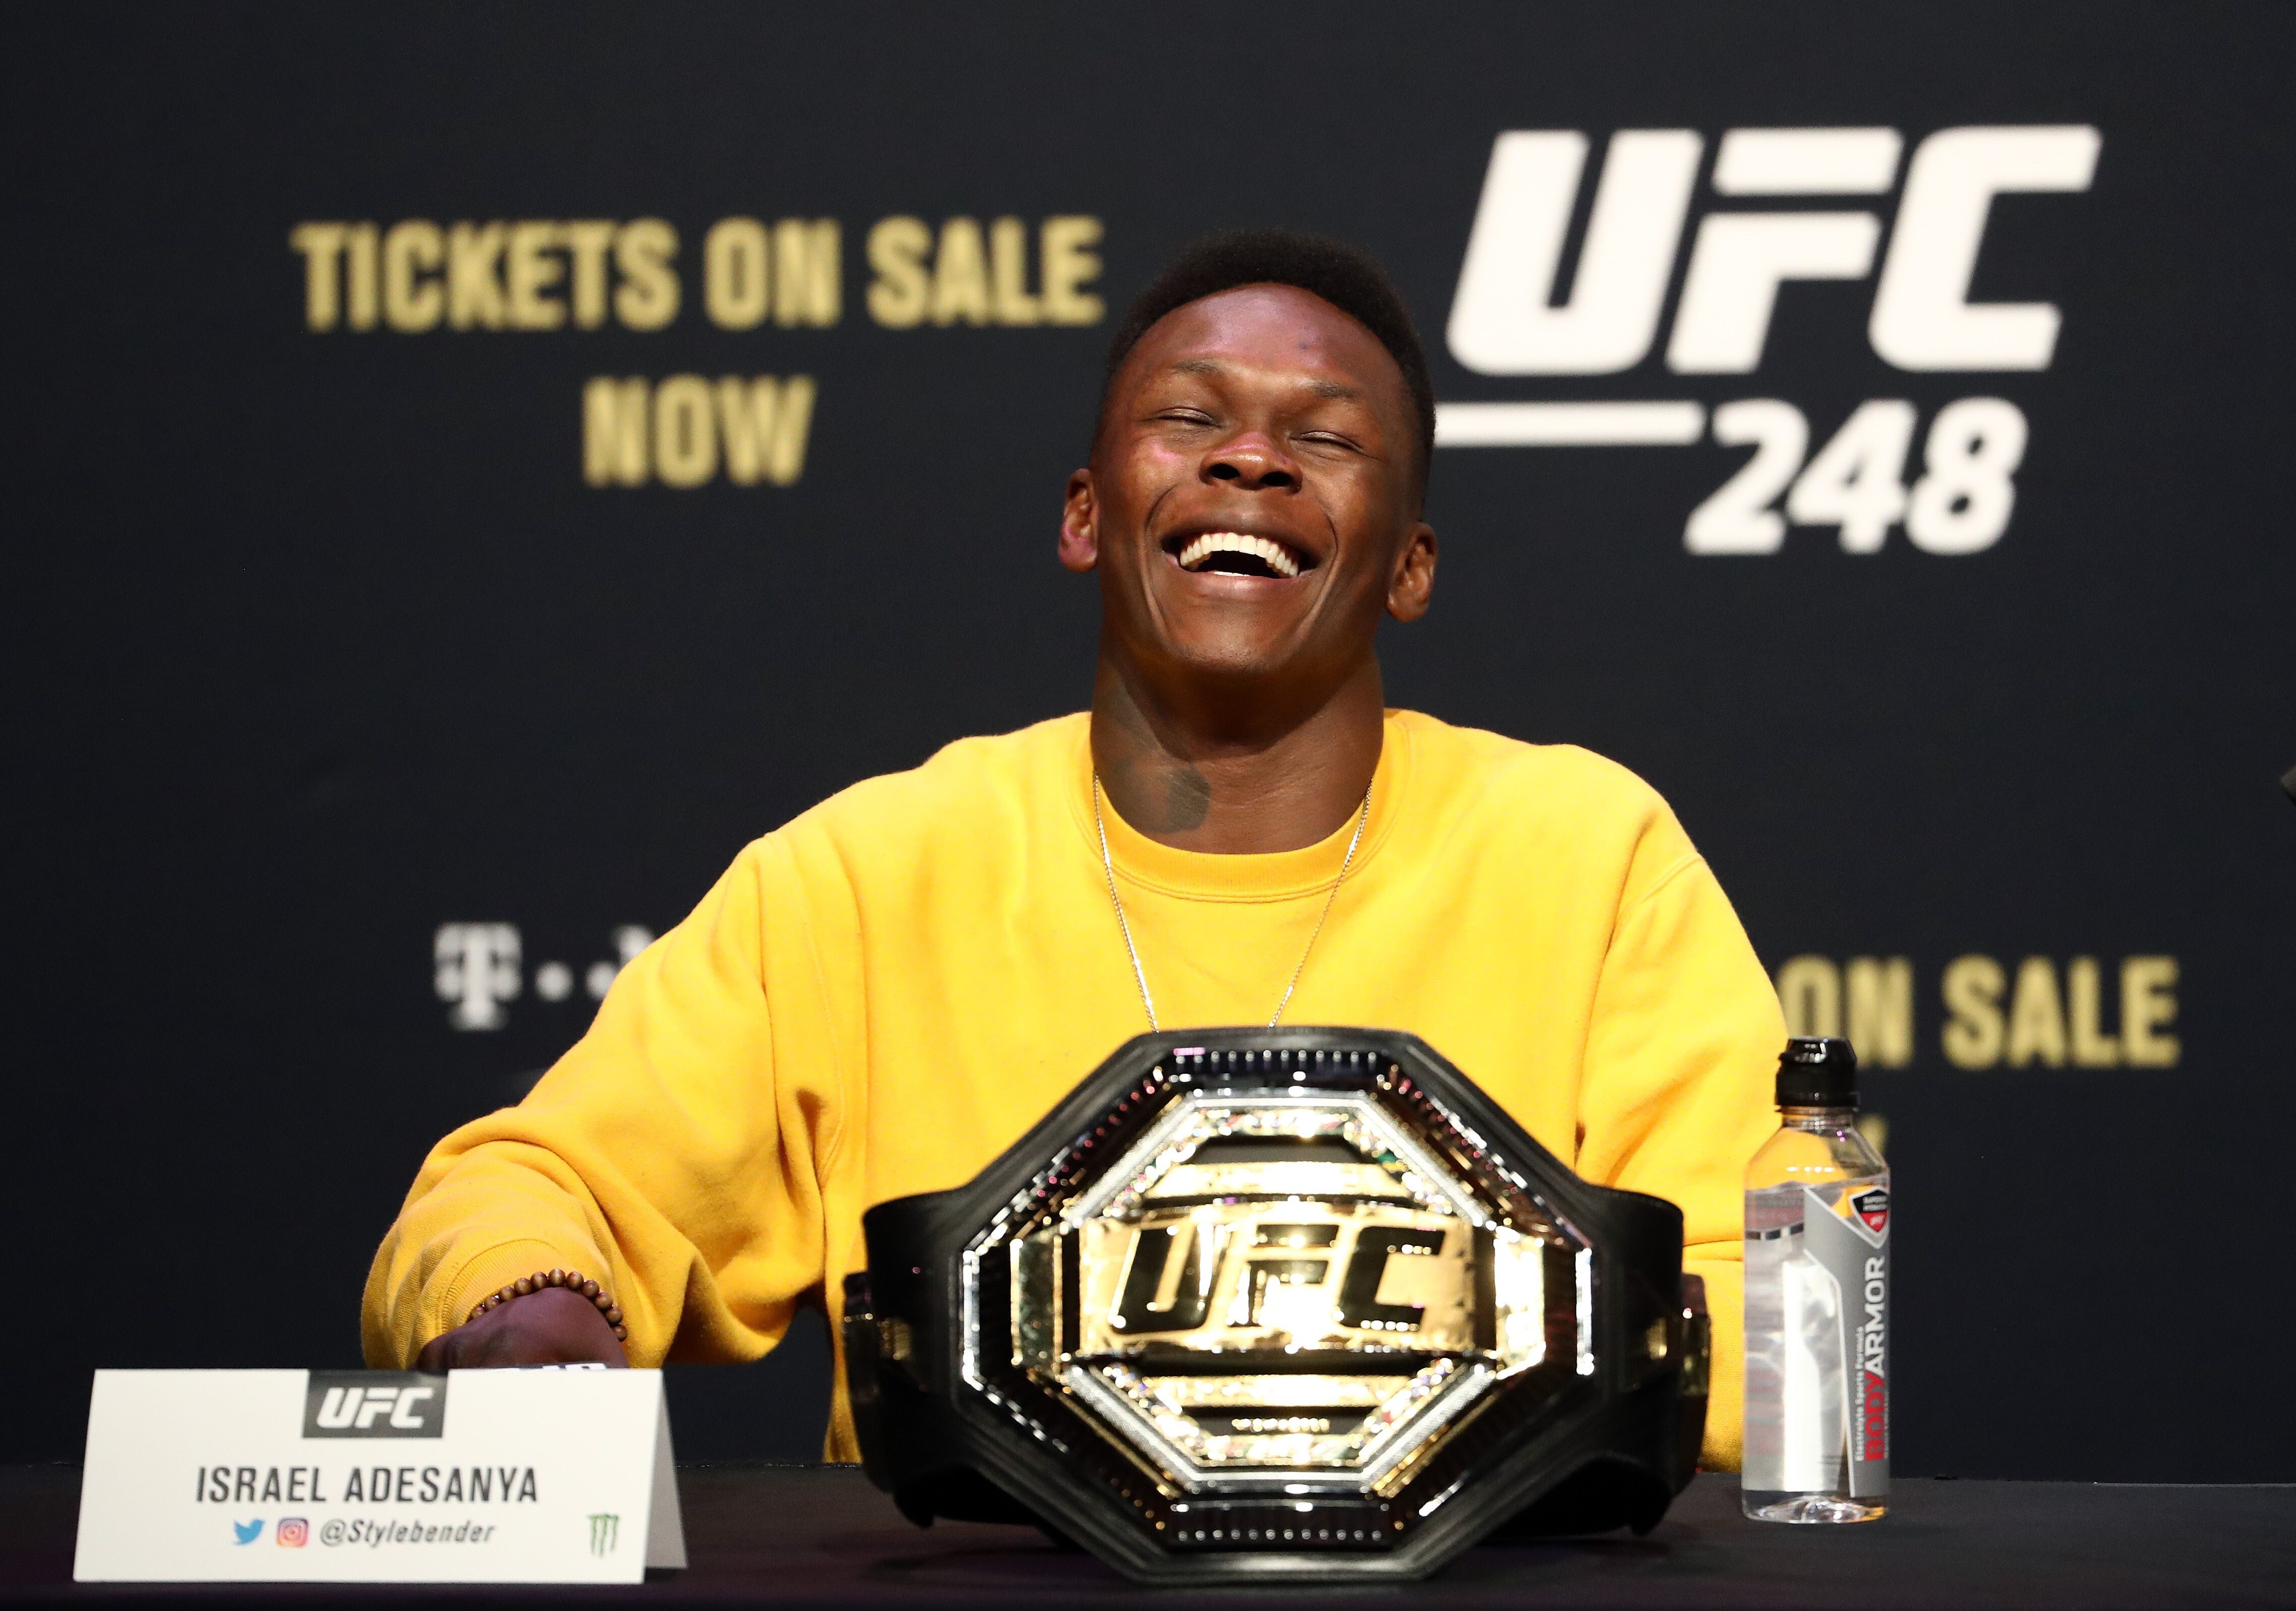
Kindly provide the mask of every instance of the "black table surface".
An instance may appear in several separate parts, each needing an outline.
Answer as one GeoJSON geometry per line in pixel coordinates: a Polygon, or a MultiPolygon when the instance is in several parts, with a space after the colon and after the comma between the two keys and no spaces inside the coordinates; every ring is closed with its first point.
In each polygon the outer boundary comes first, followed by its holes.
{"type": "Polygon", "coordinates": [[[779,1607],[922,1607],[988,1610],[1132,1603],[1208,1611],[1242,1606],[1375,1604],[1439,1607],[1745,1607],[1751,1611],[1931,1607],[2136,1611],[2147,1607],[2296,1607],[2296,1486],[2107,1485],[1915,1479],[1898,1483],[1886,1519],[1852,1526],[1801,1527],[1754,1524],[1738,1515],[1735,1478],[1701,1476],[1653,1533],[1472,1550],[1431,1581],[1402,1584],[1147,1590],[1129,1583],[1089,1557],[1062,1551],[1029,1529],[946,1523],[914,1529],[851,1467],[756,1465],[693,1466],[679,1472],[690,1569],[636,1586],[601,1588],[74,1585],[70,1579],[79,1473],[69,1467],[0,1468],[0,1606],[99,1601],[458,1605],[624,1601],[662,1607],[746,1604],[779,1607]]]}

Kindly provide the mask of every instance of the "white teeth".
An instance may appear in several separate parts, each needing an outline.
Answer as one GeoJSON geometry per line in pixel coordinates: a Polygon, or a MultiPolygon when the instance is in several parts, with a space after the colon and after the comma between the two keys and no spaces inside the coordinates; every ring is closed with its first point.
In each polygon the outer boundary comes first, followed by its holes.
{"type": "Polygon", "coordinates": [[[1282,545],[1267,538],[1228,532],[1203,533],[1185,545],[1177,559],[1183,569],[1197,571],[1212,555],[1222,552],[1237,553],[1259,558],[1280,577],[1290,578],[1299,576],[1300,567],[1282,545]]]}

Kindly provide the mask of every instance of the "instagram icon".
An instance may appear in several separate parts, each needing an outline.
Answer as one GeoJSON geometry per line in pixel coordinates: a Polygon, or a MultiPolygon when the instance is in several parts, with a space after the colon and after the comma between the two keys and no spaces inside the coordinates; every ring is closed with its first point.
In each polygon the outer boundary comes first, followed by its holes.
{"type": "Polygon", "coordinates": [[[277,1542],[281,1547],[299,1548],[307,1546],[308,1536],[308,1520],[304,1518],[283,1518],[277,1525],[275,1534],[277,1542]]]}

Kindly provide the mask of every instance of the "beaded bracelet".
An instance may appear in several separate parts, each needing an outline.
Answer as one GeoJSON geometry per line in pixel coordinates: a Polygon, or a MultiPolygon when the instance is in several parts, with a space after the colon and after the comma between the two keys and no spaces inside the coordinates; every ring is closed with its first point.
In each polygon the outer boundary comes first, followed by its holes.
{"type": "Polygon", "coordinates": [[[610,1326],[618,1340],[627,1340],[622,1313],[596,1281],[586,1278],[578,1271],[556,1269],[537,1272],[505,1286],[474,1306],[465,1323],[475,1320],[484,1314],[514,1299],[547,1287],[562,1287],[574,1292],[592,1302],[610,1326]]]}

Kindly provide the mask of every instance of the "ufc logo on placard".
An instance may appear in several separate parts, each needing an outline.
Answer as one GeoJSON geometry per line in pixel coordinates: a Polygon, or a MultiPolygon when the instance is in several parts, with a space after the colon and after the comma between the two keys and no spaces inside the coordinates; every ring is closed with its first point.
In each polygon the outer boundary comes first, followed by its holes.
{"type": "Polygon", "coordinates": [[[308,1379],[302,1436],[308,1438],[438,1438],[443,1435],[448,1378],[409,1372],[311,1371],[308,1379]]]}
{"type": "MultiPolygon", "coordinates": [[[[1665,372],[1681,377],[1751,374],[1762,367],[1783,286],[1803,281],[1874,281],[1866,333],[1873,355],[1900,374],[2030,373],[2051,366],[2063,317],[2054,303],[1974,301],[1971,296],[1996,198],[2014,193],[2086,192],[2094,178],[2102,136],[2087,125],[1945,128],[1914,144],[1890,127],[1731,128],[1718,139],[1698,210],[1707,136],[1692,129],[1619,130],[1590,179],[1591,140],[1580,130],[1508,131],[1496,138],[1446,330],[1450,353],[1466,369],[1492,377],[1622,374],[1660,353],[1665,372]],[[1809,209],[1810,198],[1888,198],[1898,201],[1809,209]],[[1767,199],[1801,204],[1780,209],[1742,205],[1767,199]]],[[[1915,548],[1942,555],[1989,548],[2006,530],[2030,428],[2022,410],[2006,398],[1977,395],[1945,403],[1926,422],[1911,400],[1880,397],[1858,405],[1814,456],[1808,415],[1791,401],[1771,398],[1450,403],[1439,407],[1438,443],[1456,447],[1687,446],[1704,440],[1757,450],[1742,470],[1689,516],[1684,539],[1693,554],[1764,554],[1782,547],[1789,524],[1834,526],[1845,553],[1876,553],[1899,524],[1915,548]],[[1906,472],[1918,437],[1922,463],[1906,472]]]]}

